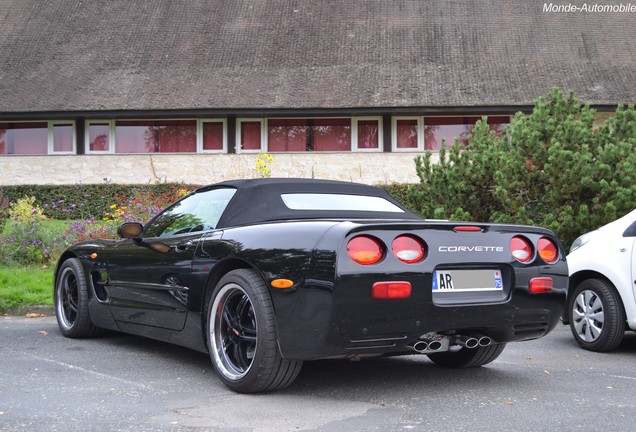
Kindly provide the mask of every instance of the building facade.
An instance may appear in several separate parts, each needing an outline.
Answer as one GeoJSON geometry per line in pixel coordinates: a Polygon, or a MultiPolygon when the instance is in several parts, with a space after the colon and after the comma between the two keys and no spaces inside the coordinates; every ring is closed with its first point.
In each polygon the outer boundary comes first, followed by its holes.
{"type": "Polygon", "coordinates": [[[477,120],[485,116],[492,129],[501,131],[515,113],[530,111],[534,100],[556,86],[575,91],[579,99],[603,111],[613,111],[618,104],[636,102],[636,26],[632,25],[636,12],[566,13],[537,1],[453,0],[439,2],[364,0],[311,2],[274,0],[238,1],[86,1],[0,0],[6,13],[0,16],[0,54],[4,60],[0,73],[0,184],[144,183],[162,181],[180,181],[201,184],[236,178],[257,176],[256,161],[265,152],[274,158],[269,164],[273,176],[330,178],[370,183],[417,182],[413,158],[427,150],[437,152],[444,142],[464,141],[477,120]]]}

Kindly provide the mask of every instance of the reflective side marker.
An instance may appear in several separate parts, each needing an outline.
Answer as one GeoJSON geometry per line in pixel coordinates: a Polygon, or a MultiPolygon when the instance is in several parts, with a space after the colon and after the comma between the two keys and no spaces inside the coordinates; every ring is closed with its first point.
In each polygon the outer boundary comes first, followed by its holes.
{"type": "Polygon", "coordinates": [[[271,285],[275,288],[284,289],[292,287],[294,284],[294,282],[288,279],[276,279],[271,281],[271,285]]]}
{"type": "Polygon", "coordinates": [[[409,298],[411,295],[411,285],[409,282],[401,281],[386,281],[382,282],[377,282],[372,285],[372,297],[375,299],[400,299],[409,298]]]}
{"type": "Polygon", "coordinates": [[[552,291],[553,287],[553,279],[549,277],[539,277],[530,279],[529,288],[529,292],[534,294],[541,293],[548,293],[552,291]]]}

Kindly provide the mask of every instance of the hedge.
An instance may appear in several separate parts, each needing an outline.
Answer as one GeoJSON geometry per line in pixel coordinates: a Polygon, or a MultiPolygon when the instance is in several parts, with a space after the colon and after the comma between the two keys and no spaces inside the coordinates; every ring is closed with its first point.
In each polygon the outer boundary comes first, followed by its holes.
{"type": "Polygon", "coordinates": [[[0,188],[1,195],[10,203],[26,196],[35,197],[35,204],[44,210],[45,216],[60,220],[73,219],[85,219],[91,216],[99,217],[109,210],[111,205],[115,204],[119,197],[129,197],[138,192],[154,193],[156,195],[170,194],[177,188],[187,187],[192,190],[198,186],[179,183],[142,184],[119,184],[106,183],[100,184],[50,185],[27,185],[5,186],[0,188]]]}
{"type": "MultiPolygon", "coordinates": [[[[6,205],[26,196],[35,197],[35,204],[44,210],[45,216],[60,220],[75,219],[85,219],[91,216],[99,217],[109,210],[111,205],[115,204],[119,197],[129,197],[137,193],[153,193],[157,195],[171,194],[175,188],[187,187],[192,190],[198,186],[180,183],[144,184],[101,184],[49,185],[31,185],[5,186],[0,188],[0,202],[3,194],[7,201],[6,205]]],[[[393,184],[376,185],[388,191],[394,198],[408,207],[407,196],[408,184],[393,183],[393,184]]]]}

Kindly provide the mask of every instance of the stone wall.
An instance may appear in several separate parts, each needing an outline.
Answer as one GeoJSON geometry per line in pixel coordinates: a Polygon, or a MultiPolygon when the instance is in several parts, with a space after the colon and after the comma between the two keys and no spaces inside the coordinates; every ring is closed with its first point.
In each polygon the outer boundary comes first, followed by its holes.
{"type": "MultiPolygon", "coordinates": [[[[197,184],[208,184],[228,179],[258,177],[256,166],[257,154],[230,155],[181,154],[126,154],[128,155],[0,156],[0,185],[100,183],[107,181],[126,184],[141,184],[159,182],[183,182],[197,184]]],[[[418,183],[414,160],[418,153],[308,153],[304,154],[273,154],[274,161],[268,164],[273,177],[294,177],[332,179],[372,184],[385,183],[418,183]]]]}

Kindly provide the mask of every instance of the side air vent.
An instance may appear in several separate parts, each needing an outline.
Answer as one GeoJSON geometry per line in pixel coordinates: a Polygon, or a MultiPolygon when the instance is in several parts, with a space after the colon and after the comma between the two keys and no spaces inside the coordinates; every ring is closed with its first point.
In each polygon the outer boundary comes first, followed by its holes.
{"type": "Polygon", "coordinates": [[[516,336],[531,337],[536,337],[543,336],[547,332],[548,328],[548,322],[535,322],[531,323],[518,324],[513,326],[513,331],[516,336]]]}
{"type": "Polygon", "coordinates": [[[407,337],[408,336],[402,335],[398,336],[386,337],[379,336],[371,337],[367,338],[355,339],[350,340],[350,345],[346,347],[346,349],[353,350],[359,349],[382,348],[392,348],[402,344],[406,341],[407,337]]]}

